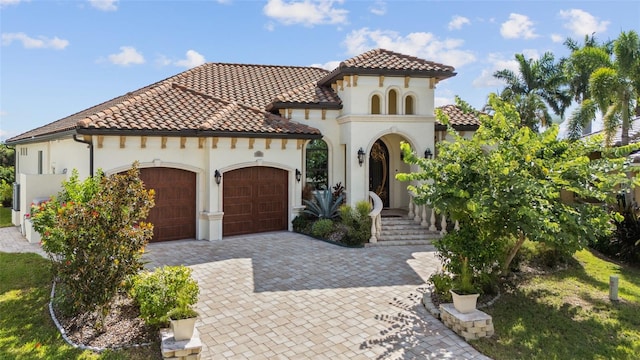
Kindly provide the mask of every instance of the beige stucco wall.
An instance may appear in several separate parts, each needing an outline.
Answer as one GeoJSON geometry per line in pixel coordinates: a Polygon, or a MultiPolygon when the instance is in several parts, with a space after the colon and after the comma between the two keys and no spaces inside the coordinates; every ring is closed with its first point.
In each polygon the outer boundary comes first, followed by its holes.
{"type": "MultiPolygon", "coordinates": [[[[357,83],[351,78],[335,88],[343,102],[343,108],[323,111],[319,109],[284,109],[283,114],[294,121],[319,129],[329,148],[329,184],[332,186],[339,182],[346,186],[348,202],[352,204],[368,199],[369,183],[369,153],[376,140],[381,139],[389,148],[390,207],[404,208],[408,206],[409,198],[406,188],[408,184],[395,180],[395,173],[417,171],[400,160],[400,141],[407,141],[419,155],[427,148],[434,149],[434,90],[431,79],[410,79],[408,83],[404,77],[385,77],[381,86],[379,76],[358,76],[357,83]],[[388,115],[387,96],[391,88],[398,92],[398,115],[388,115]],[[370,115],[370,99],[374,93],[381,97],[381,115],[370,115]],[[414,115],[404,115],[404,97],[414,96],[414,115]],[[361,167],[356,155],[361,147],[367,154],[367,159],[361,167]]],[[[179,168],[196,173],[197,203],[196,235],[198,239],[215,240],[222,238],[222,192],[225,172],[249,166],[269,166],[286,170],[289,174],[289,215],[291,221],[301,210],[302,183],[295,180],[295,169],[301,170],[305,179],[305,147],[308,142],[294,139],[196,138],[167,137],[164,143],[162,137],[120,136],[89,137],[94,145],[94,172],[101,168],[108,174],[126,170],[137,160],[142,168],[155,166],[179,168]],[[223,174],[221,185],[215,183],[214,174],[217,169],[223,174]]],[[[18,172],[22,174],[37,174],[37,151],[43,151],[43,174],[59,174],[61,179],[67,178],[73,169],[78,169],[81,178],[89,177],[89,150],[85,144],[79,143],[69,138],[17,146],[19,161],[18,172]],[[28,155],[20,156],[20,147],[27,147],[28,155]]]]}

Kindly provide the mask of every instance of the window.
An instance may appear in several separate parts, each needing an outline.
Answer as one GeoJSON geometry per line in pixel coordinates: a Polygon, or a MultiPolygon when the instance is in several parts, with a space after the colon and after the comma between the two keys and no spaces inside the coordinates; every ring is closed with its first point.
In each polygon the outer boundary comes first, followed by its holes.
{"type": "Polygon", "coordinates": [[[414,100],[413,96],[407,96],[405,99],[405,114],[408,115],[414,115],[414,100]]]}
{"type": "Polygon", "coordinates": [[[394,115],[398,114],[397,107],[397,99],[398,95],[396,90],[393,89],[389,91],[388,98],[389,96],[388,103],[388,114],[393,115],[394,115]]]}
{"type": "Polygon", "coordinates": [[[316,139],[309,142],[306,147],[306,183],[316,190],[324,188],[328,188],[328,147],[326,142],[320,139],[316,139]]]}
{"type": "Polygon", "coordinates": [[[380,103],[381,103],[379,95],[373,95],[371,99],[371,114],[381,114],[381,110],[380,103]]]}
{"type": "Polygon", "coordinates": [[[38,151],[38,174],[43,174],[43,151],[38,151]]]}

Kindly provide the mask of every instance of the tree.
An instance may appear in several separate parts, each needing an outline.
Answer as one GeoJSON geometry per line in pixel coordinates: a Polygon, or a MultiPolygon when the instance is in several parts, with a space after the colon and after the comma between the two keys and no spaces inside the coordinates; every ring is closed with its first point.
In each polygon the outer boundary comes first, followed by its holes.
{"type": "Polygon", "coordinates": [[[0,145],[0,201],[4,207],[11,206],[12,200],[12,185],[15,181],[15,170],[14,166],[15,162],[14,149],[7,146],[2,142],[0,145]]]}
{"type": "MultiPolygon", "coordinates": [[[[609,234],[613,229],[612,218],[616,213],[610,213],[600,203],[615,203],[616,188],[630,184],[631,180],[625,175],[628,165],[623,156],[633,150],[640,149],[640,144],[614,149],[603,149],[601,140],[597,138],[573,142],[558,139],[558,125],[552,125],[542,133],[536,133],[529,128],[520,126],[521,121],[517,109],[494,94],[488,100],[494,112],[493,116],[480,115],[481,125],[471,139],[464,139],[450,127],[449,132],[455,141],[438,143],[438,157],[429,160],[413,155],[407,143],[402,145],[405,160],[422,168],[420,172],[397,175],[398,179],[404,181],[419,181],[421,185],[410,185],[409,189],[416,194],[416,203],[429,203],[437,212],[446,214],[453,221],[459,221],[460,231],[452,231],[439,241],[437,247],[451,271],[459,271],[461,259],[468,258],[469,264],[476,273],[495,274],[509,272],[511,262],[526,239],[547,244],[566,254],[571,254],[599,236],[609,234]],[[561,193],[573,193],[578,200],[570,203],[562,201],[561,193]],[[589,155],[600,150],[604,156],[591,161],[589,155]]],[[[440,111],[437,118],[442,123],[447,125],[448,119],[440,111]]]]}
{"type": "MultiPolygon", "coordinates": [[[[621,145],[629,144],[629,136],[628,132],[633,114],[639,112],[638,102],[640,94],[640,41],[638,35],[635,31],[621,32],[619,37],[614,41],[613,50],[615,57],[614,61],[603,64],[592,71],[589,77],[589,98],[582,101],[581,106],[575,110],[570,119],[570,135],[574,138],[578,137],[575,130],[578,126],[594,119],[597,111],[600,111],[603,115],[605,142],[611,145],[613,137],[617,130],[621,128],[621,145]]],[[[590,48],[588,58],[595,64],[602,60],[603,53],[590,48]]]]}
{"type": "Polygon", "coordinates": [[[505,69],[495,72],[493,76],[504,81],[506,85],[501,94],[502,98],[514,103],[520,115],[522,125],[527,126],[534,130],[538,129],[539,124],[545,126],[551,123],[551,118],[548,107],[556,114],[563,118],[565,110],[570,105],[571,99],[563,85],[565,81],[560,64],[556,64],[552,53],[546,52],[539,60],[525,59],[524,54],[516,54],[515,58],[518,63],[519,69],[518,73],[505,69]]]}
{"type": "Polygon", "coordinates": [[[63,190],[58,197],[33,208],[31,214],[34,227],[42,236],[42,246],[52,260],[52,267],[57,280],[56,301],[62,306],[62,310],[74,315],[86,311],[97,311],[102,317],[95,326],[100,328],[109,308],[110,303],[127,277],[135,274],[143,268],[142,255],[144,247],[153,235],[153,225],[143,222],[154,205],[154,189],[147,190],[139,176],[138,166],[136,162],[128,172],[104,177],[101,173],[80,183],[76,170],[68,181],[63,182],[63,190]]]}
{"type": "MultiPolygon", "coordinates": [[[[589,78],[594,71],[601,67],[610,66],[613,52],[613,41],[609,41],[601,44],[598,43],[593,33],[591,36],[585,34],[584,44],[581,48],[574,39],[568,38],[564,44],[572,51],[568,58],[562,60],[563,67],[569,87],[569,92],[575,101],[582,106],[582,103],[590,98],[589,78]]],[[[591,120],[588,113],[584,113],[585,116],[575,116],[582,114],[579,112],[574,112],[568,122],[568,130],[570,138],[578,138],[582,134],[584,129],[589,129],[589,125],[591,120]]]]}

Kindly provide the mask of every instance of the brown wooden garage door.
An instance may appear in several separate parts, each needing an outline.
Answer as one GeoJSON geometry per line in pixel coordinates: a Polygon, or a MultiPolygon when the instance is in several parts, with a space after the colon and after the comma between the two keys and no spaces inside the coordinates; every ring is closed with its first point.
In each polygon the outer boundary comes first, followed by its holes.
{"type": "Polygon", "coordinates": [[[192,172],[173,168],[156,167],[152,168],[144,168],[140,170],[140,177],[144,182],[147,189],[154,189],[156,193],[155,198],[155,205],[151,210],[147,220],[154,225],[154,233],[152,242],[195,238],[196,212],[196,174],[192,172]]]}
{"type": "Polygon", "coordinates": [[[287,216],[288,210],[287,204],[288,192],[288,173],[284,170],[267,167],[250,167],[223,173],[223,236],[236,235],[281,230],[286,230],[288,226],[287,216]]]}

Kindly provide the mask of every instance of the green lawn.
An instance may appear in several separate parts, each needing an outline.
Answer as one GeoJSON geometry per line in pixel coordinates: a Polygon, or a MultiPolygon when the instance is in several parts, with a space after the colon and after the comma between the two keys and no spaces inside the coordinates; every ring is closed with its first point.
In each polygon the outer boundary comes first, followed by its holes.
{"type": "Polygon", "coordinates": [[[109,351],[99,355],[88,351],[80,351],[68,345],[61,337],[49,315],[48,308],[48,302],[51,289],[49,267],[47,260],[35,254],[26,254],[4,253],[0,252],[0,359],[142,359],[146,359],[159,357],[159,348],[137,350],[109,351]]]}
{"type": "Polygon", "coordinates": [[[13,226],[11,220],[11,208],[0,207],[0,228],[2,227],[6,227],[13,226]]]}
{"type": "Polygon", "coordinates": [[[553,274],[533,277],[511,292],[502,296],[492,307],[483,310],[493,316],[496,333],[493,338],[476,341],[471,344],[485,354],[496,359],[640,359],[640,270],[615,264],[597,257],[586,249],[574,255],[579,265],[553,274]],[[620,279],[620,302],[612,303],[609,299],[609,277],[616,273],[620,279]]]}

